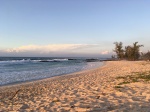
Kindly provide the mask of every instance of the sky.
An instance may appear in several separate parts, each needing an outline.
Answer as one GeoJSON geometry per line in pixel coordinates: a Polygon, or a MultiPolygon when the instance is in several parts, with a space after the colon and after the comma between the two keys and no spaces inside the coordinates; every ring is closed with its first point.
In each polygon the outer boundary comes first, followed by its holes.
{"type": "Polygon", "coordinates": [[[114,47],[114,42],[123,42],[123,46],[131,45],[136,41],[145,46],[141,50],[141,52],[147,52],[150,48],[150,9],[150,0],[0,0],[0,56],[22,56],[63,57],[108,57],[112,55],[114,47]]]}

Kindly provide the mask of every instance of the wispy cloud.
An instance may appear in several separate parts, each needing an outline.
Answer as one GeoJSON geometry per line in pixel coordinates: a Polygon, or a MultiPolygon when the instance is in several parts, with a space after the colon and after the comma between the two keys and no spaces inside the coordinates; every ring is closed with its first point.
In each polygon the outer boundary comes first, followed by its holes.
{"type": "Polygon", "coordinates": [[[102,51],[101,54],[104,55],[110,54],[110,52],[106,50],[107,51],[102,51]]]}
{"type": "Polygon", "coordinates": [[[76,51],[82,49],[86,49],[90,47],[97,46],[97,44],[51,44],[47,45],[29,45],[23,46],[16,48],[5,49],[4,52],[10,53],[14,53],[27,52],[34,52],[43,53],[58,52],[71,52],[72,50],[76,51]]]}

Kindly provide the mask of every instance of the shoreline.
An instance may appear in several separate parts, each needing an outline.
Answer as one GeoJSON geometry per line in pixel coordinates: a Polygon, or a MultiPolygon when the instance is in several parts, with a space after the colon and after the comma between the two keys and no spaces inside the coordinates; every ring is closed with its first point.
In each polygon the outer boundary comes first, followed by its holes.
{"type": "Polygon", "coordinates": [[[111,111],[115,112],[120,111],[125,111],[129,110],[142,111],[148,112],[150,108],[150,83],[139,82],[127,84],[120,86],[123,88],[114,88],[120,81],[115,78],[118,77],[129,75],[134,72],[141,72],[150,71],[150,63],[143,61],[134,62],[128,61],[109,61],[104,63],[104,65],[99,68],[94,69],[90,70],[82,71],[67,75],[59,76],[54,77],[33,82],[29,82],[25,84],[16,85],[14,86],[0,87],[0,111],[9,111],[13,110],[18,111],[58,111],[73,111],[71,112],[78,111],[111,111]]]}
{"type": "MultiPolygon", "coordinates": [[[[96,66],[98,67],[93,67],[89,69],[86,69],[74,72],[66,74],[62,74],[49,77],[41,79],[35,79],[24,81],[10,83],[2,85],[0,85],[0,89],[2,87],[10,87],[8,86],[12,87],[10,86],[24,85],[30,83],[34,83],[35,81],[35,83],[39,81],[49,80],[49,79],[57,77],[56,78],[63,76],[70,75],[79,74],[83,72],[83,73],[89,71],[97,69],[104,66],[106,63],[107,62],[95,62],[98,63],[102,63],[99,65],[96,66]]],[[[94,63],[92,62],[87,62],[90,63],[94,63]]]]}

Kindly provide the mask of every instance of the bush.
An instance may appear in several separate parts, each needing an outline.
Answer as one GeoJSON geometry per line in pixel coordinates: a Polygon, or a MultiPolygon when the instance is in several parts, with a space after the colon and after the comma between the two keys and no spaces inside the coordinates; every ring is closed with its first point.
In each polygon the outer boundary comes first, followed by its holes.
{"type": "Polygon", "coordinates": [[[148,51],[148,52],[142,55],[142,59],[145,60],[146,60],[150,61],[150,51],[148,51]]]}

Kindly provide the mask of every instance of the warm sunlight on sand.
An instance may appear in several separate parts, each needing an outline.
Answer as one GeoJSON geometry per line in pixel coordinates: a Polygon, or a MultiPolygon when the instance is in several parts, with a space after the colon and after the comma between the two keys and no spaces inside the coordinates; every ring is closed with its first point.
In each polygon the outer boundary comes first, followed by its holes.
{"type": "MultiPolygon", "coordinates": [[[[13,86],[0,87],[0,111],[40,111],[44,112],[49,111],[69,111],[73,112],[96,111],[102,112],[107,111],[111,111],[115,112],[120,111],[134,111],[138,112],[142,111],[147,112],[150,110],[150,83],[148,79],[146,81],[142,79],[143,76],[135,82],[124,83],[123,77],[131,75],[131,76],[138,72],[139,73],[150,72],[150,62],[138,61],[133,62],[127,61],[114,61],[108,62],[103,67],[93,70],[76,73],[70,75],[66,75],[29,83],[13,86]]],[[[147,78],[149,77],[147,74],[147,78]]]]}

